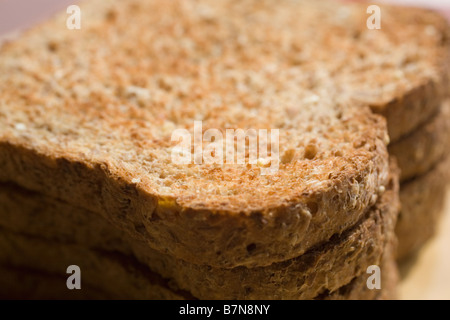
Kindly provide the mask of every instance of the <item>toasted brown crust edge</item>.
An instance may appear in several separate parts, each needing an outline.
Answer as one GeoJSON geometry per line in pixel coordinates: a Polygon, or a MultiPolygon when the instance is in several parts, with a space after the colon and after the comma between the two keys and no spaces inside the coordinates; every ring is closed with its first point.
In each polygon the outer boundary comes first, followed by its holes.
{"type": "Polygon", "coordinates": [[[391,155],[396,156],[401,173],[400,181],[403,182],[415,177],[422,175],[429,171],[441,160],[449,153],[450,147],[450,101],[446,101],[435,116],[429,121],[418,128],[414,132],[397,142],[390,145],[388,149],[391,155]]]}
{"type": "Polygon", "coordinates": [[[269,265],[275,262],[287,260],[300,255],[313,246],[324,241],[356,224],[369,206],[375,203],[381,186],[388,182],[388,155],[384,141],[385,121],[368,110],[360,115],[374,126],[368,135],[373,138],[371,151],[360,157],[356,156],[351,159],[352,167],[330,179],[324,188],[301,195],[303,201],[283,204],[276,208],[265,208],[255,212],[230,214],[226,211],[220,212],[181,207],[174,202],[167,207],[160,207],[158,197],[147,192],[128,179],[126,171],[119,169],[112,163],[93,164],[76,156],[34,150],[32,146],[25,146],[8,142],[0,142],[0,181],[12,181],[24,187],[68,202],[100,214],[130,234],[147,242],[150,247],[189,262],[227,268],[242,266],[252,267],[269,265]],[[314,203],[313,210],[308,206],[314,203]]]}
{"type": "Polygon", "coordinates": [[[448,157],[426,174],[402,185],[400,192],[400,199],[402,208],[398,220],[396,228],[399,244],[397,255],[397,260],[403,260],[407,258],[416,251],[434,235],[440,219],[445,201],[446,191],[449,185],[448,180],[450,176],[450,158],[448,157]]]}
{"type": "MultiPolygon", "coordinates": [[[[191,292],[197,297],[207,299],[231,298],[236,299],[258,299],[270,297],[284,299],[310,299],[324,290],[335,290],[351,280],[357,275],[363,273],[368,265],[378,263],[384,247],[385,237],[393,235],[398,205],[398,182],[394,173],[389,188],[379,200],[375,208],[371,208],[363,220],[342,235],[336,235],[331,242],[321,245],[297,258],[269,266],[250,269],[240,267],[228,270],[190,264],[159,253],[150,249],[139,241],[132,242],[132,249],[140,261],[159,274],[176,282],[178,287],[191,292]]],[[[9,185],[3,185],[0,189],[0,201],[6,210],[0,218],[0,225],[13,231],[38,236],[45,235],[52,238],[55,242],[65,241],[76,242],[86,246],[100,247],[104,250],[117,250],[125,254],[131,254],[127,246],[119,243],[125,241],[121,232],[108,224],[95,214],[79,208],[72,207],[60,201],[9,185]],[[68,225],[69,230],[64,230],[64,225],[68,225]],[[70,233],[76,233],[71,238],[70,233]]]]}

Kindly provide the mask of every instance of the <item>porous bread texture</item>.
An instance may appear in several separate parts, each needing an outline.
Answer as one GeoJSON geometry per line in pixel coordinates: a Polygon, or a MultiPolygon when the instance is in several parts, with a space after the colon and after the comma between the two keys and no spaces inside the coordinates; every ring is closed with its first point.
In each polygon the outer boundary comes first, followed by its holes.
{"type": "Polygon", "coordinates": [[[450,101],[447,100],[433,117],[428,121],[409,135],[394,143],[389,145],[388,149],[390,154],[396,157],[401,173],[400,182],[406,182],[410,179],[423,175],[432,169],[435,165],[449,154],[450,148],[450,101]]]}
{"type": "Polygon", "coordinates": [[[172,281],[180,288],[190,292],[196,297],[202,299],[311,299],[325,292],[333,292],[364,272],[369,265],[379,264],[386,242],[393,237],[398,209],[398,183],[394,175],[389,188],[380,199],[375,208],[370,209],[362,221],[342,234],[334,236],[331,241],[313,249],[294,259],[269,266],[249,269],[244,267],[225,269],[194,265],[157,252],[137,241],[131,241],[121,232],[93,213],[41,195],[8,185],[0,187],[0,203],[4,209],[0,217],[0,226],[13,232],[26,234],[36,237],[44,237],[55,243],[74,243],[107,251],[117,251],[127,255],[134,254],[140,262],[155,272],[172,281]]]}
{"type": "Polygon", "coordinates": [[[440,83],[440,60],[445,44],[440,21],[423,20],[413,9],[393,19],[393,9],[386,8],[384,23],[403,27],[398,31],[369,32],[365,27],[366,14],[359,5],[338,6],[332,2],[260,1],[95,1],[82,3],[83,29],[76,31],[65,29],[66,13],[24,34],[20,40],[5,45],[0,52],[0,181],[10,181],[101,214],[155,249],[193,263],[222,267],[263,266],[293,258],[355,224],[375,201],[388,176],[385,122],[353,100],[376,96],[378,102],[401,96],[425,82],[440,83]],[[280,129],[280,170],[273,175],[262,176],[258,165],[176,165],[170,161],[171,134],[175,128],[191,129],[195,120],[203,120],[203,129],[280,129]],[[374,79],[378,91],[369,93],[361,82],[362,77],[374,79]],[[414,17],[419,21],[408,29],[401,23],[414,17]],[[398,35],[407,36],[404,45],[394,46],[398,35]],[[419,31],[435,30],[425,37],[416,36],[419,31]]]}
{"type": "Polygon", "coordinates": [[[396,227],[396,232],[399,243],[397,257],[398,260],[403,260],[415,252],[432,237],[435,233],[442,215],[448,187],[448,181],[450,177],[450,158],[448,157],[441,161],[429,172],[406,183],[402,184],[400,192],[401,210],[396,227]]]}

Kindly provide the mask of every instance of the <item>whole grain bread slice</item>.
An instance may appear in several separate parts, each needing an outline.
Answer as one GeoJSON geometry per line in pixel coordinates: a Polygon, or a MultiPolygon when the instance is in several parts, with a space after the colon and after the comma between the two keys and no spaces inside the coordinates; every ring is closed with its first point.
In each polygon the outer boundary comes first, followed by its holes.
{"type": "MultiPolygon", "coordinates": [[[[84,285],[82,289],[86,298],[91,295],[95,298],[99,293],[103,292],[112,299],[196,299],[188,292],[179,290],[174,283],[163,279],[158,275],[149,271],[142,265],[132,258],[120,254],[116,254],[72,244],[68,244],[8,231],[2,228],[0,232],[0,261],[1,265],[7,264],[11,274],[7,272],[0,275],[0,283],[5,283],[6,287],[0,288],[0,296],[6,296],[8,286],[15,286],[8,280],[20,270],[37,271],[41,276],[31,277],[36,287],[22,293],[31,297],[41,294],[53,295],[49,287],[41,293],[42,282],[47,281],[50,274],[58,279],[52,279],[51,284],[59,280],[60,282],[53,294],[59,292],[66,282],[64,277],[67,266],[76,263],[82,271],[84,285]]],[[[334,289],[329,293],[311,297],[307,299],[329,299],[333,300],[350,299],[374,299],[379,297],[380,292],[368,290],[366,282],[369,275],[362,273],[341,287],[334,289]]],[[[384,268],[386,262],[384,258],[374,263],[382,267],[383,273],[396,271],[384,268]]],[[[266,296],[265,299],[280,299],[280,296],[266,296]]],[[[390,242],[386,240],[386,249],[390,242]]],[[[392,285],[385,290],[391,290],[392,285]]]]}
{"type": "Polygon", "coordinates": [[[140,262],[165,278],[174,281],[180,288],[190,292],[199,299],[311,299],[326,291],[333,292],[364,272],[368,265],[379,264],[384,248],[384,243],[394,236],[394,229],[398,204],[398,184],[394,174],[389,189],[382,195],[375,208],[370,209],[359,223],[342,234],[334,236],[331,241],[318,246],[299,257],[265,267],[251,268],[239,267],[231,269],[215,268],[188,263],[148,248],[142,241],[130,240],[125,234],[102,219],[95,214],[82,209],[73,207],[59,200],[53,199],[9,185],[0,187],[0,205],[4,208],[0,216],[0,226],[14,232],[45,238],[53,242],[77,243],[83,246],[100,249],[104,251],[118,251],[125,255],[135,255],[140,262]]]}
{"type": "Polygon", "coordinates": [[[368,32],[365,28],[366,14],[359,5],[338,6],[332,2],[288,1],[219,1],[94,1],[81,4],[84,26],[78,31],[66,29],[66,13],[26,33],[17,41],[5,45],[0,52],[0,180],[13,182],[100,214],[155,249],[193,263],[221,267],[264,266],[296,257],[357,223],[387,183],[388,169],[385,122],[354,100],[368,94],[357,85],[360,79],[379,74],[379,61],[383,61],[383,79],[374,78],[375,83],[388,81],[375,100],[385,102],[404,95],[426,81],[441,86],[441,59],[446,42],[441,21],[429,13],[411,28],[396,28],[418,17],[418,12],[411,10],[394,18],[392,8],[386,8],[385,21],[396,27],[380,32],[368,32]],[[176,164],[171,161],[172,133],[177,128],[192,130],[195,120],[203,120],[203,129],[280,129],[280,169],[270,176],[260,174],[267,158],[258,159],[255,165],[176,164]],[[406,37],[407,44],[417,50],[416,57],[404,58],[411,51],[395,46],[397,29],[406,37]],[[382,44],[367,59],[363,57],[368,42],[382,44]],[[417,33],[432,25],[433,36],[417,37],[417,33]],[[340,55],[335,55],[333,50],[323,50],[324,46],[331,48],[339,45],[340,55]],[[357,65],[348,64],[352,57],[360,57],[357,65]],[[398,80],[398,66],[405,76],[398,80]]]}
{"type": "Polygon", "coordinates": [[[399,260],[405,259],[416,251],[434,235],[441,217],[446,198],[446,191],[448,187],[448,180],[450,177],[450,158],[448,157],[438,163],[434,168],[424,175],[415,178],[406,183],[402,184],[400,192],[401,210],[396,228],[396,232],[399,242],[398,253],[397,255],[399,260]]]}
{"type": "Polygon", "coordinates": [[[403,182],[427,173],[439,162],[449,154],[450,148],[450,101],[447,100],[438,111],[438,113],[431,119],[409,135],[394,143],[389,145],[388,149],[390,154],[396,157],[401,173],[400,181],[403,182]]]}

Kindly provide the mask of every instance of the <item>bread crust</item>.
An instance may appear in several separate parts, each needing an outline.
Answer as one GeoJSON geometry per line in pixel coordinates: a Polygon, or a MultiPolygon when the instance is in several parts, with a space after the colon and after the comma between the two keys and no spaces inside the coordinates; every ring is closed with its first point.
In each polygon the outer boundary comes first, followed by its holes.
{"type": "MultiPolygon", "coordinates": [[[[376,112],[384,116],[387,120],[389,135],[392,142],[397,143],[401,143],[406,137],[416,130],[420,130],[419,128],[437,113],[443,100],[448,97],[448,83],[436,82],[431,81],[420,85],[414,89],[402,96],[394,99],[380,110],[372,104],[371,108],[376,112]]],[[[443,66],[443,75],[450,66],[446,66],[446,70],[443,66]]]]}
{"type": "MultiPolygon", "coordinates": [[[[195,299],[192,295],[184,291],[177,290],[175,285],[171,282],[163,281],[160,276],[149,272],[135,261],[124,256],[66,243],[60,243],[50,240],[28,236],[18,233],[12,233],[3,229],[0,233],[0,262],[3,264],[8,263],[13,271],[17,272],[17,268],[29,268],[57,276],[61,282],[61,286],[65,285],[64,271],[67,265],[76,261],[83,273],[83,283],[88,285],[83,288],[87,297],[96,297],[100,292],[105,292],[113,299],[195,299]]],[[[366,284],[368,275],[362,272],[357,278],[350,278],[350,283],[334,289],[331,294],[307,297],[302,299],[325,299],[329,300],[356,299],[380,299],[381,293],[376,290],[368,290],[366,284]]],[[[39,287],[31,291],[21,293],[32,297],[36,295],[44,294],[48,288],[41,294],[39,287]]],[[[395,274],[395,270],[384,269],[385,264],[379,260],[376,264],[382,263],[383,276],[387,272],[395,274]]],[[[41,275],[35,281],[40,284],[48,278],[41,275]]],[[[268,296],[263,299],[284,299],[278,296],[268,296]]],[[[0,295],[6,295],[6,287],[1,287],[0,295]]],[[[392,288],[393,282],[385,290],[383,281],[383,293],[392,288]]],[[[11,274],[5,273],[0,276],[10,279],[11,274]]],[[[46,292],[54,297],[55,292],[46,292]]],[[[5,279],[0,281],[9,283],[5,279]]]]}
{"type": "Polygon", "coordinates": [[[399,240],[398,255],[398,260],[403,260],[416,251],[434,235],[440,218],[442,214],[448,183],[450,168],[450,162],[448,156],[429,172],[408,182],[403,184],[400,191],[401,210],[396,228],[396,233],[399,240]]]}
{"type": "MultiPolygon", "coordinates": [[[[59,300],[63,299],[67,300],[128,299],[131,297],[122,294],[112,293],[105,293],[101,290],[108,290],[104,284],[92,278],[92,273],[88,273],[86,277],[83,276],[83,281],[82,290],[67,290],[65,283],[67,279],[58,272],[50,273],[42,270],[2,265],[0,268],[0,298],[7,300],[17,299],[34,300],[59,300]],[[91,287],[92,282],[101,286],[100,289],[91,287]]],[[[387,300],[396,299],[395,289],[397,276],[397,270],[394,260],[389,261],[383,258],[382,267],[382,286],[381,290],[369,290],[367,287],[367,274],[364,274],[354,279],[348,284],[332,293],[326,295],[322,294],[313,299],[318,300],[387,300]]],[[[153,291],[150,299],[159,299],[168,298],[166,292],[172,292],[169,298],[180,300],[185,299],[192,300],[192,298],[178,294],[169,288],[163,287],[159,284],[153,284],[149,281],[153,291]]],[[[104,265],[111,265],[108,261],[103,261],[104,265]]],[[[144,296],[139,296],[135,299],[144,299],[144,296]]],[[[50,252],[55,252],[51,246],[50,252]]],[[[124,274],[125,277],[129,277],[129,274],[124,274]]]]}
{"type": "Polygon", "coordinates": [[[446,101],[440,108],[435,116],[412,133],[393,144],[390,144],[388,149],[390,154],[396,157],[401,173],[400,181],[404,182],[408,180],[422,175],[429,171],[450,152],[450,102],[446,101]]]}
{"type": "MultiPolygon", "coordinates": [[[[97,163],[66,154],[61,154],[42,148],[38,151],[30,145],[24,146],[9,139],[9,142],[0,142],[1,165],[0,181],[12,181],[29,189],[41,192],[98,213],[136,237],[146,241],[149,247],[193,263],[224,267],[232,267],[242,265],[249,267],[268,265],[300,255],[316,244],[326,241],[335,234],[342,232],[359,221],[366,209],[376,201],[380,189],[387,181],[387,151],[381,139],[374,141],[373,152],[368,155],[364,152],[349,159],[343,170],[330,174],[332,178],[305,190],[291,201],[274,204],[249,211],[245,207],[236,208],[209,209],[203,206],[187,207],[178,203],[176,199],[164,198],[133,182],[126,169],[119,167],[112,162],[97,163]],[[255,245],[255,250],[247,250],[255,245]]],[[[370,132],[383,131],[383,120],[377,119],[374,123],[375,128],[366,128],[370,132]]]]}
{"type": "MultiPolygon", "coordinates": [[[[111,296],[87,285],[92,281],[89,277],[85,283],[83,279],[83,290],[68,290],[64,285],[67,279],[58,274],[52,274],[38,270],[14,267],[0,266],[0,297],[5,300],[81,300],[93,300],[118,299],[118,296],[111,296]]],[[[395,290],[396,282],[391,280],[396,277],[397,272],[395,262],[391,263],[386,263],[383,257],[383,265],[382,290],[369,290],[366,285],[367,279],[367,275],[362,275],[355,279],[350,283],[332,293],[325,296],[321,295],[315,298],[316,300],[391,300],[396,298],[395,290]]],[[[183,297],[173,292],[173,296],[183,300],[183,297]]]]}
{"type": "Polygon", "coordinates": [[[94,288],[89,287],[86,283],[82,283],[82,290],[68,290],[66,284],[67,278],[60,275],[50,274],[43,271],[26,268],[21,268],[2,265],[0,268],[0,299],[5,300],[102,300],[111,299],[112,297],[94,288]]]}
{"type": "Polygon", "coordinates": [[[394,176],[390,186],[377,203],[376,208],[371,208],[364,218],[355,226],[336,236],[329,242],[319,246],[299,257],[269,266],[249,269],[244,267],[229,269],[215,268],[191,264],[150,249],[140,241],[132,240],[128,243],[124,243],[127,236],[93,213],[50,198],[9,185],[0,188],[0,202],[5,209],[0,216],[0,225],[17,233],[26,233],[34,237],[46,237],[57,243],[77,243],[84,246],[119,252],[130,256],[134,254],[140,262],[167,279],[171,279],[180,288],[190,292],[199,299],[312,299],[324,291],[333,292],[364,272],[368,265],[379,264],[385,244],[393,234],[398,204],[398,185],[394,176]]]}
{"type": "MultiPolygon", "coordinates": [[[[434,77],[423,78],[417,81],[413,87],[396,91],[394,95],[389,96],[389,98],[382,99],[375,103],[368,101],[373,111],[384,116],[387,120],[389,133],[391,142],[396,142],[408,135],[429,120],[438,110],[444,100],[450,96],[450,78],[448,70],[450,69],[450,27],[446,18],[434,11],[417,8],[413,8],[394,6],[382,6],[382,11],[392,19],[399,23],[396,27],[398,30],[391,35],[400,42],[396,44],[401,46],[401,42],[407,34],[414,37],[411,29],[407,31],[401,27],[411,26],[415,24],[418,26],[423,26],[435,35],[439,35],[438,40],[434,45],[430,52],[434,59],[431,63],[431,67],[436,71],[434,77]]],[[[419,42],[424,40],[423,46],[429,45],[426,39],[426,31],[422,30],[420,34],[416,34],[419,42]]],[[[427,59],[426,55],[422,58],[427,59]]]]}

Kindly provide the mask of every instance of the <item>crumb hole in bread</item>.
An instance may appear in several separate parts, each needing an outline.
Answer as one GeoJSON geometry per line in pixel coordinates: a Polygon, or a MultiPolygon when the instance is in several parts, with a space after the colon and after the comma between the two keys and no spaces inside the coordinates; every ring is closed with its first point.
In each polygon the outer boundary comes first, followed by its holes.
{"type": "Polygon", "coordinates": [[[365,146],[367,142],[366,139],[362,138],[357,140],[353,143],[354,148],[361,148],[365,146]]]}
{"type": "Polygon", "coordinates": [[[171,180],[167,180],[168,179],[164,180],[164,181],[163,185],[167,187],[169,187],[173,185],[173,181],[171,180]]]}
{"type": "Polygon", "coordinates": [[[293,149],[287,149],[283,154],[281,158],[281,163],[286,164],[292,162],[292,161],[294,158],[295,154],[295,150],[293,149]]]}
{"type": "Polygon", "coordinates": [[[318,211],[318,206],[317,202],[313,201],[309,201],[307,204],[307,206],[311,214],[316,214],[318,211]]]}
{"type": "Polygon", "coordinates": [[[369,256],[374,252],[374,248],[373,245],[369,245],[366,252],[366,255],[369,256]]]}
{"type": "Polygon", "coordinates": [[[105,18],[108,21],[113,22],[115,21],[117,17],[117,13],[116,11],[111,9],[112,10],[110,10],[106,13],[105,18]]]}
{"type": "Polygon", "coordinates": [[[247,248],[246,247],[248,253],[251,254],[256,250],[256,244],[254,243],[252,243],[248,245],[247,248]]]}
{"type": "Polygon", "coordinates": [[[332,198],[332,203],[336,203],[339,202],[339,197],[340,196],[336,195],[332,198]]]}
{"type": "Polygon", "coordinates": [[[149,220],[149,221],[153,222],[157,221],[161,219],[157,213],[155,211],[151,216],[149,220]]]}
{"type": "Polygon", "coordinates": [[[334,156],[338,157],[342,157],[343,156],[343,152],[340,150],[335,150],[333,154],[334,154],[334,156]]]}
{"type": "Polygon", "coordinates": [[[58,48],[58,44],[56,42],[52,41],[51,41],[47,43],[47,47],[50,52],[56,52],[58,48]]]}
{"type": "Polygon", "coordinates": [[[141,235],[145,235],[147,233],[146,230],[145,226],[142,224],[135,224],[134,227],[135,231],[139,234],[141,235]]]}
{"type": "Polygon", "coordinates": [[[314,158],[317,154],[318,150],[317,146],[314,144],[309,144],[305,147],[304,156],[305,158],[310,160],[314,159],[314,158]]]}
{"type": "Polygon", "coordinates": [[[353,39],[358,40],[361,36],[361,32],[359,30],[355,30],[352,35],[353,39]]]}

